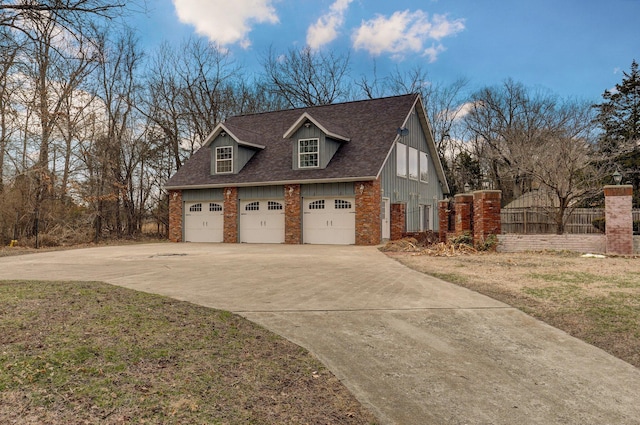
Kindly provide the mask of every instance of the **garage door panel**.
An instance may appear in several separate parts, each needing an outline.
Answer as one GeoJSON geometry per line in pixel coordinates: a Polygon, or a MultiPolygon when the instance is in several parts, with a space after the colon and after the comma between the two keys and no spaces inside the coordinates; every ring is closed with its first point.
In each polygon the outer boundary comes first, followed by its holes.
{"type": "Polygon", "coordinates": [[[224,222],[222,202],[190,202],[185,204],[185,242],[223,242],[223,230],[224,222]]]}
{"type": "Polygon", "coordinates": [[[304,243],[317,244],[355,244],[355,202],[353,198],[324,198],[326,199],[304,200],[303,219],[303,235],[304,243]]]}
{"type": "Polygon", "coordinates": [[[282,200],[260,200],[258,201],[241,201],[240,208],[240,241],[244,243],[284,243],[285,224],[284,205],[282,200]]]}

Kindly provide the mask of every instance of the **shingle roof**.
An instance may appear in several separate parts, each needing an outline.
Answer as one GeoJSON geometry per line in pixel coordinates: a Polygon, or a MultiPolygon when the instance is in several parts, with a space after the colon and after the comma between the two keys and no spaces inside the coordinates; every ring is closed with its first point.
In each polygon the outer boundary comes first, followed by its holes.
{"type": "Polygon", "coordinates": [[[166,188],[207,187],[290,182],[339,180],[376,177],[382,168],[396,137],[398,128],[403,126],[417,99],[417,94],[408,95],[256,114],[231,117],[224,124],[235,132],[241,133],[252,141],[266,147],[258,151],[238,174],[211,175],[211,157],[209,148],[203,147],[190,158],[167,182],[166,188]],[[305,112],[337,133],[349,137],[350,141],[343,143],[325,169],[297,170],[292,169],[292,140],[283,138],[284,134],[305,112]]]}

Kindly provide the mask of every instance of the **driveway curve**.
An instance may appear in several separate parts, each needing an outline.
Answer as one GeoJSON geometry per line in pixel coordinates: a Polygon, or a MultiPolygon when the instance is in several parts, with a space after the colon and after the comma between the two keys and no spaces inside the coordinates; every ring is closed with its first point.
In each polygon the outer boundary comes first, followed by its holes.
{"type": "Polygon", "coordinates": [[[95,280],[235,312],[310,350],[385,424],[637,424],[640,417],[640,370],[498,301],[408,269],[371,247],[290,245],[175,244],[170,243],[93,248],[0,258],[1,279],[95,280]]]}

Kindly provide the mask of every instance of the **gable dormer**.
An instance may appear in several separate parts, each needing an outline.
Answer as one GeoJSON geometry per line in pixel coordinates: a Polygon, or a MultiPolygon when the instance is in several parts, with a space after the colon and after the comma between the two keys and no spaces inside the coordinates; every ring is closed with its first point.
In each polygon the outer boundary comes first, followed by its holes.
{"type": "Polygon", "coordinates": [[[221,123],[214,130],[207,139],[204,146],[209,147],[211,156],[211,168],[210,172],[212,175],[229,174],[238,174],[250,159],[259,151],[266,147],[256,142],[261,139],[261,135],[251,131],[229,126],[221,123]]]}
{"type": "Polygon", "coordinates": [[[349,137],[345,136],[346,132],[336,126],[313,117],[308,112],[304,112],[288,130],[284,133],[283,138],[292,140],[291,146],[292,150],[292,167],[294,170],[315,169],[325,169],[341,145],[343,143],[350,141],[349,137]]]}

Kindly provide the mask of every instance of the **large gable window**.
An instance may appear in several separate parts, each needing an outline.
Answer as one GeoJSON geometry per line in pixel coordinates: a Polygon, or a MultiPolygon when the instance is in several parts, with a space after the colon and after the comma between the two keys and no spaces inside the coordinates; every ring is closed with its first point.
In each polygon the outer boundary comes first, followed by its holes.
{"type": "Polygon", "coordinates": [[[401,143],[397,143],[396,149],[397,171],[397,175],[403,177],[407,177],[407,146],[401,143]]]}
{"type": "Polygon", "coordinates": [[[319,139],[299,139],[298,142],[298,168],[317,168],[319,165],[319,139]]]}
{"type": "Polygon", "coordinates": [[[420,181],[424,182],[428,182],[428,176],[429,178],[428,169],[428,163],[429,161],[427,153],[423,152],[420,152],[420,181]]]}
{"type": "Polygon", "coordinates": [[[216,150],[215,167],[215,171],[217,174],[222,173],[233,173],[233,146],[224,146],[222,147],[217,147],[216,150]]]}
{"type": "Polygon", "coordinates": [[[412,147],[409,147],[409,178],[416,180],[418,179],[419,167],[418,150],[412,147]]]}

